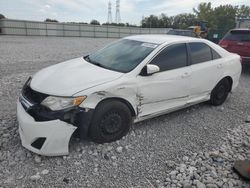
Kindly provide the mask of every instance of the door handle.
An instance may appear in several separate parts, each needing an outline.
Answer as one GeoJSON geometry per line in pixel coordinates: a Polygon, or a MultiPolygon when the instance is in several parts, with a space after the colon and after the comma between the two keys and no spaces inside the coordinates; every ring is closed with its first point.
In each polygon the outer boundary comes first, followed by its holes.
{"type": "Polygon", "coordinates": [[[185,78],[190,76],[191,74],[187,72],[185,72],[182,76],[182,78],[185,78]]]}
{"type": "Polygon", "coordinates": [[[218,68],[222,68],[222,64],[218,64],[217,67],[218,68]]]}

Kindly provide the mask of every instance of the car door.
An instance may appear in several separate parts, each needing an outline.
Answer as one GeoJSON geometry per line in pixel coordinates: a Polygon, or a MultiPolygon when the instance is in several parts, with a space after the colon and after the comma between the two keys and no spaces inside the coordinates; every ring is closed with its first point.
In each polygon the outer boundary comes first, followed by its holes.
{"type": "Polygon", "coordinates": [[[207,44],[202,42],[193,42],[188,44],[190,54],[191,62],[191,75],[190,93],[188,103],[193,103],[204,100],[208,100],[210,95],[211,91],[223,76],[223,61],[219,54],[207,44]]]}
{"type": "Polygon", "coordinates": [[[150,63],[156,65],[160,68],[160,71],[151,75],[144,76],[140,75],[137,76],[137,83],[138,91],[137,95],[138,101],[138,114],[139,118],[141,117],[159,114],[178,107],[185,105],[187,101],[189,93],[188,89],[190,81],[190,69],[188,66],[188,57],[187,48],[185,43],[181,43],[179,44],[173,44],[169,46],[164,49],[157,55],[153,59],[150,63]]]}

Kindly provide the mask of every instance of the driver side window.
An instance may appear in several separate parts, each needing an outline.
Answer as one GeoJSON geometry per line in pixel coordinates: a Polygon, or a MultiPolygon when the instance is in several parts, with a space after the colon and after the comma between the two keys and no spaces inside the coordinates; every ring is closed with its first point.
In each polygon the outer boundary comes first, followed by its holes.
{"type": "Polygon", "coordinates": [[[188,64],[187,58],[188,59],[186,44],[182,43],[184,44],[174,44],[168,47],[167,47],[162,51],[152,60],[150,64],[153,64],[159,66],[160,70],[160,72],[164,71],[171,70],[187,66],[188,64]]]}

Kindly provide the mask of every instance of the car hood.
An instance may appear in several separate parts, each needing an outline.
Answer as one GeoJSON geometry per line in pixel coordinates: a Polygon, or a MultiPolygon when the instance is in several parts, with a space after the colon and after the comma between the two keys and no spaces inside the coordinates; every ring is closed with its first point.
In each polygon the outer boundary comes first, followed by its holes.
{"type": "Polygon", "coordinates": [[[62,96],[71,96],[78,92],[85,90],[92,87],[106,83],[112,81],[120,77],[125,73],[121,73],[102,68],[87,62],[82,58],[77,58],[45,68],[38,72],[34,75],[31,81],[30,86],[33,90],[43,93],[51,95],[62,96]]]}

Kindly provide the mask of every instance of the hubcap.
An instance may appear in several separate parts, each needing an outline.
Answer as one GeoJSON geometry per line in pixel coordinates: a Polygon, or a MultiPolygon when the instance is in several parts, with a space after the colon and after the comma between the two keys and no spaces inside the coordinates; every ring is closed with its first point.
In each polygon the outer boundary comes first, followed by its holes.
{"type": "Polygon", "coordinates": [[[110,113],[106,115],[101,122],[101,123],[100,127],[101,126],[104,133],[109,134],[114,134],[120,131],[120,130],[122,126],[122,120],[120,115],[116,113],[110,113]]]}
{"type": "Polygon", "coordinates": [[[217,99],[223,99],[226,93],[225,88],[222,84],[218,89],[217,94],[217,99]]]}

